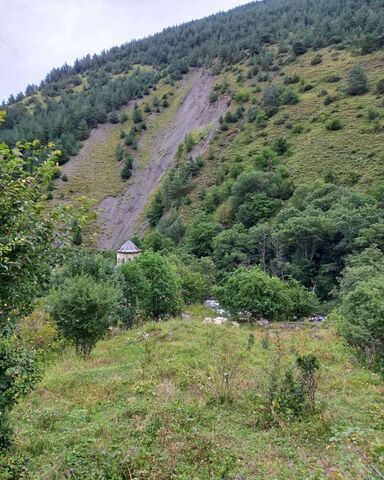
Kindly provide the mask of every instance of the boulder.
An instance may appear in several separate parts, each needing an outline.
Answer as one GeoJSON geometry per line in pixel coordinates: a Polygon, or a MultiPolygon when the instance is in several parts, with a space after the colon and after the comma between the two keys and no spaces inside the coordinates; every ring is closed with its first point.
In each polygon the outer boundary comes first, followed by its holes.
{"type": "Polygon", "coordinates": [[[216,325],[222,325],[226,323],[227,323],[227,318],[223,317],[216,317],[213,319],[213,323],[216,325]]]}
{"type": "Polygon", "coordinates": [[[259,319],[261,320],[257,320],[256,323],[257,325],[261,326],[265,326],[269,324],[269,321],[265,319],[259,319]]]}
{"type": "Polygon", "coordinates": [[[187,321],[191,320],[191,315],[186,313],[182,313],[181,315],[181,319],[185,321],[187,321]]]}
{"type": "Polygon", "coordinates": [[[216,309],[220,308],[218,301],[211,299],[210,300],[206,300],[204,303],[204,307],[205,306],[212,309],[216,310],[216,309]]]}

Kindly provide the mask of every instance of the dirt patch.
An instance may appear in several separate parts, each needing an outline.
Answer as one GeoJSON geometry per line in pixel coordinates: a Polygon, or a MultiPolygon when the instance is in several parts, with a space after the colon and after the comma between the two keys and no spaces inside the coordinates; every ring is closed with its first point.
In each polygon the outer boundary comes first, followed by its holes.
{"type": "MultiPolygon", "coordinates": [[[[228,103],[226,99],[210,104],[209,95],[215,82],[215,78],[200,70],[191,73],[184,78],[180,88],[186,88],[186,94],[184,99],[170,122],[152,133],[151,152],[149,161],[142,165],[138,161],[133,170],[133,174],[125,189],[116,196],[109,196],[100,202],[97,208],[99,232],[98,245],[100,249],[116,249],[135,233],[142,234],[146,226],[142,219],[146,204],[158,187],[164,175],[174,162],[174,158],[178,148],[188,133],[212,125],[217,126],[220,116],[226,111],[228,103]]],[[[200,154],[209,144],[209,135],[203,143],[195,149],[194,154],[200,154]]]]}

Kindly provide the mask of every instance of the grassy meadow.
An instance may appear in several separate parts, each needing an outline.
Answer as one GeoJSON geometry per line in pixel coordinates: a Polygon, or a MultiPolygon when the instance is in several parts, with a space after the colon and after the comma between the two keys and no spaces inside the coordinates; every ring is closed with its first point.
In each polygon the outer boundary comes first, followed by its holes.
{"type": "Polygon", "coordinates": [[[383,385],[378,376],[360,367],[343,346],[330,325],[296,327],[273,324],[267,327],[245,326],[219,326],[203,324],[202,318],[211,312],[202,307],[192,307],[190,321],[178,319],[160,323],[151,323],[122,333],[117,332],[99,344],[88,358],[77,357],[70,347],[52,358],[37,389],[12,412],[16,433],[12,450],[6,457],[15,470],[1,473],[0,478],[47,479],[197,479],[239,479],[314,480],[327,479],[364,480],[377,478],[372,467],[384,469],[384,432],[383,385]],[[260,423],[270,372],[276,360],[288,366],[298,354],[316,354],[321,364],[315,414],[300,420],[282,421],[276,426],[267,428],[260,423]]]}

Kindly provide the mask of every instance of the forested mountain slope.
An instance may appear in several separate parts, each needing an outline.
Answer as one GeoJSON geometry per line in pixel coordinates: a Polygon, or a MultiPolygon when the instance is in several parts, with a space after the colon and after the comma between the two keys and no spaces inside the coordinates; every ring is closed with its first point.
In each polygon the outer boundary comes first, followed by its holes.
{"type": "Polygon", "coordinates": [[[107,121],[108,115],[131,99],[144,95],[160,76],[167,76],[171,79],[177,79],[191,67],[208,66],[217,61],[218,65],[233,64],[251,55],[262,56],[265,45],[276,44],[283,48],[293,48],[297,54],[308,48],[316,49],[332,44],[351,47],[363,53],[369,53],[383,47],[384,16],[381,0],[309,0],[273,0],[266,2],[255,2],[208,18],[165,30],[157,35],[114,48],[99,55],[89,56],[75,62],[73,66],[65,65],[50,72],[40,86],[29,85],[25,92],[9,98],[6,119],[0,130],[0,140],[14,142],[22,138],[29,140],[55,141],[64,152],[63,162],[78,150],[79,142],[88,136],[90,128],[107,121]],[[139,64],[149,66],[151,71],[135,73],[134,66],[139,64]]]}
{"type": "Polygon", "coordinates": [[[268,272],[283,278],[292,276],[327,300],[345,264],[345,256],[369,245],[381,245],[383,159],[383,57],[382,40],[383,10],[379,1],[309,2],[280,0],[263,3],[252,3],[229,12],[167,30],[153,37],[126,45],[51,72],[36,92],[29,88],[29,96],[8,101],[6,120],[0,130],[0,139],[37,138],[56,141],[63,152],[62,162],[79,152],[63,169],[62,177],[50,186],[47,197],[57,203],[71,202],[84,195],[100,215],[84,234],[77,234],[76,243],[113,249],[134,233],[143,234],[148,223],[163,239],[155,248],[179,249],[195,256],[212,258],[219,275],[237,268],[261,263],[268,272]],[[347,223],[337,225],[347,212],[356,212],[353,232],[347,223]],[[306,189],[313,189],[322,200],[304,200],[306,189]],[[330,210],[329,195],[334,199],[332,207],[345,208],[343,212],[330,210]],[[204,229],[203,239],[196,232],[197,225],[204,229]],[[296,221],[304,231],[291,229],[296,221]],[[265,248],[260,251],[260,234],[265,248]],[[193,88],[189,94],[188,77],[193,88]]]}
{"type": "Polygon", "coordinates": [[[369,480],[383,477],[384,279],[384,0],[266,0],[183,25],[50,71],[40,86],[31,86],[2,106],[0,120],[0,479],[183,479],[369,480]],[[117,265],[115,249],[130,238],[141,250],[134,260],[117,265]]]}

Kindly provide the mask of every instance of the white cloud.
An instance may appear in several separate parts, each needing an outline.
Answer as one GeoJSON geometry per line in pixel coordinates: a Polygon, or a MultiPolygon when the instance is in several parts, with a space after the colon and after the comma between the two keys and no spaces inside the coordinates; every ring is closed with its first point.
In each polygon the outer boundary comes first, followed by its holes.
{"type": "Polygon", "coordinates": [[[165,27],[178,24],[246,3],[250,0],[191,0],[187,1],[177,0],[0,0],[0,17],[2,21],[0,36],[0,99],[22,90],[30,83],[39,83],[51,68],[61,66],[64,62],[72,63],[75,59],[88,53],[93,54],[136,38],[140,38],[160,31],[165,27]]]}

